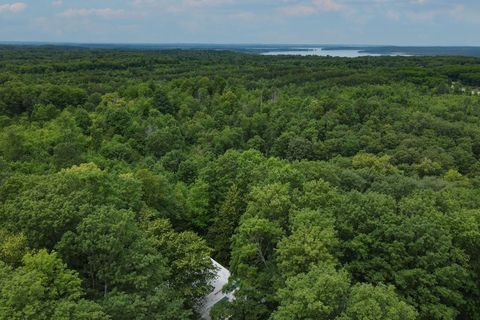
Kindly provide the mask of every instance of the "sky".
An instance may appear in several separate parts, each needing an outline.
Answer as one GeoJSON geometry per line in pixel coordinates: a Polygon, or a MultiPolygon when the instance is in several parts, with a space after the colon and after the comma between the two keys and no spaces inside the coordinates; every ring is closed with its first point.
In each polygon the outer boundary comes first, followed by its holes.
{"type": "Polygon", "coordinates": [[[242,44],[265,43],[270,44],[329,44],[394,45],[480,45],[480,0],[26,0],[20,1],[0,0],[0,41],[78,42],[83,43],[213,43],[242,44]]]}

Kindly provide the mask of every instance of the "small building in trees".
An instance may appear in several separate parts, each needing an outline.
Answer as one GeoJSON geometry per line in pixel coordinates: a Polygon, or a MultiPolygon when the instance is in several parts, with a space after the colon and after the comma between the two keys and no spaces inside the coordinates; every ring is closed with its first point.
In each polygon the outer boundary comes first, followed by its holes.
{"type": "Polygon", "coordinates": [[[210,314],[211,309],[217,304],[225,300],[232,301],[235,299],[234,292],[224,293],[222,290],[224,286],[228,283],[230,276],[229,270],[224,267],[217,262],[215,260],[211,259],[214,266],[216,275],[210,284],[214,287],[210,294],[207,295],[200,304],[198,310],[202,317],[202,319],[209,320],[211,319],[210,314]]]}

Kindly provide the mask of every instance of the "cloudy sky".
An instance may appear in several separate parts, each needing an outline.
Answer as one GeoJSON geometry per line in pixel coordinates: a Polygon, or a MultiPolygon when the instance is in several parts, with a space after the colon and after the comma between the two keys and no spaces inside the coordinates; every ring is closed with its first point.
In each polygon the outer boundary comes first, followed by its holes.
{"type": "Polygon", "coordinates": [[[114,43],[271,43],[358,44],[430,45],[480,45],[480,0],[474,0],[26,0],[20,1],[0,0],[0,41],[36,41],[114,43]]]}

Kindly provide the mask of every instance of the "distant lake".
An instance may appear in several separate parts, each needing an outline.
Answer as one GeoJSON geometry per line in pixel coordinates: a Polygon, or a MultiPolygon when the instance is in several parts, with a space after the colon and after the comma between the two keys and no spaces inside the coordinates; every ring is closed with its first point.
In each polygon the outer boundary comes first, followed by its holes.
{"type": "Polygon", "coordinates": [[[395,56],[406,56],[408,55],[399,53],[385,54],[381,54],[369,53],[363,52],[359,50],[324,50],[321,48],[306,48],[304,49],[300,48],[295,50],[287,51],[277,51],[265,52],[261,55],[287,55],[310,56],[322,56],[345,57],[352,58],[366,56],[380,56],[384,55],[395,56]]]}

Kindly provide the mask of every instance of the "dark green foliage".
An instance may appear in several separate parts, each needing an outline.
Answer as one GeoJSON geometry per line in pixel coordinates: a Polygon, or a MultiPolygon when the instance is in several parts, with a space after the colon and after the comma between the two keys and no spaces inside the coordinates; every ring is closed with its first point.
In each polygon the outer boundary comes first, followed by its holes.
{"type": "Polygon", "coordinates": [[[157,89],[153,94],[152,107],[159,111],[163,113],[169,114],[173,114],[176,111],[174,106],[170,100],[165,92],[161,89],[157,89]]]}

